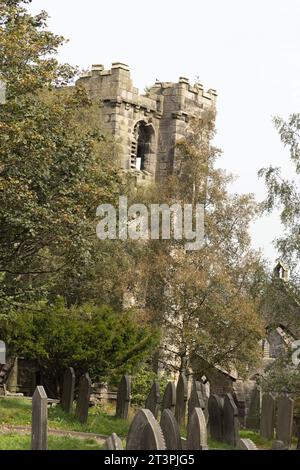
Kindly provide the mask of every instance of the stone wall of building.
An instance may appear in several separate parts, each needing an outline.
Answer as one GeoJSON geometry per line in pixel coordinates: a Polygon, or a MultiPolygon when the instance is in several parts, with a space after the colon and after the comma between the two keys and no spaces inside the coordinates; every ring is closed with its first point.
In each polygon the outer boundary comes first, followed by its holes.
{"type": "Polygon", "coordinates": [[[128,66],[120,63],[114,63],[110,70],[104,70],[103,65],[93,65],[91,71],[82,75],[76,83],[87,88],[92,99],[99,103],[102,109],[103,120],[106,127],[115,137],[119,143],[121,152],[121,167],[126,171],[133,171],[138,180],[159,180],[171,173],[176,165],[176,142],[185,135],[188,121],[192,117],[201,117],[204,110],[215,110],[216,100],[216,91],[211,89],[205,93],[201,84],[191,86],[186,78],[181,77],[178,83],[164,82],[157,82],[149,89],[145,95],[141,95],[132,82],[128,66]]]}

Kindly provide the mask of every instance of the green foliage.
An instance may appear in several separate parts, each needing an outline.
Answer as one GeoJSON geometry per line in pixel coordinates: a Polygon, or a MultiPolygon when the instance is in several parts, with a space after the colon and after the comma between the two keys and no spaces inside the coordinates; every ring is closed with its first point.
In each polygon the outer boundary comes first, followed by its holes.
{"type": "Polygon", "coordinates": [[[167,376],[159,376],[151,370],[149,366],[145,364],[141,366],[137,372],[133,374],[132,379],[132,397],[131,404],[143,407],[147,398],[153,383],[154,382],[158,382],[160,386],[160,392],[162,397],[168,382],[167,376]]]}
{"type": "MultiPolygon", "coordinates": [[[[68,436],[62,436],[48,435],[48,450],[101,450],[102,445],[94,439],[81,439],[75,438],[68,436]]],[[[12,433],[5,434],[0,434],[0,450],[31,450],[31,436],[22,434],[12,433]]]]}
{"type": "Polygon", "coordinates": [[[10,352],[34,361],[42,372],[56,383],[63,373],[66,368],[70,366],[74,367],[78,375],[88,371],[94,379],[99,378],[104,381],[108,374],[119,374],[129,371],[143,360],[156,345],[157,335],[147,327],[143,327],[135,323],[132,313],[119,314],[106,307],[97,307],[87,304],[77,307],[67,308],[60,298],[52,305],[37,305],[28,310],[11,315],[9,321],[2,319],[1,324],[1,336],[10,346],[10,352]]]}

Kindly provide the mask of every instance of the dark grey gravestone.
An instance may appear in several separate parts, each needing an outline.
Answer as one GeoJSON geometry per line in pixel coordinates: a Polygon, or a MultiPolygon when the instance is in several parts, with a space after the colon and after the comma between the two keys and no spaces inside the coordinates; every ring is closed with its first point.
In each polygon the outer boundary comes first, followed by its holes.
{"type": "Polygon", "coordinates": [[[291,443],[292,435],[293,417],[294,403],[293,399],[286,395],[282,395],[277,398],[276,403],[277,412],[276,423],[276,440],[282,441],[286,446],[290,447],[291,443]]]}
{"type": "Polygon", "coordinates": [[[227,443],[233,447],[237,447],[239,440],[239,428],[238,411],[231,394],[226,394],[224,398],[223,417],[223,440],[227,443]]]}
{"type": "Polygon", "coordinates": [[[188,383],[185,375],[184,374],[180,374],[177,385],[176,392],[176,399],[175,416],[180,427],[181,426],[185,426],[186,413],[188,393],[188,383]]]}
{"type": "Polygon", "coordinates": [[[123,447],[121,439],[114,433],[109,437],[107,438],[105,442],[105,446],[106,450],[115,451],[122,451],[123,449],[123,447]]]}
{"type": "Polygon", "coordinates": [[[250,439],[244,438],[246,439],[240,439],[238,445],[238,449],[241,450],[257,450],[257,448],[256,446],[251,439],[250,439]]]}
{"type": "Polygon", "coordinates": [[[31,450],[47,450],[48,438],[47,436],[48,432],[48,428],[47,421],[48,417],[47,402],[47,396],[43,386],[37,386],[32,399],[32,420],[31,443],[31,450]]]}
{"type": "Polygon", "coordinates": [[[5,365],[6,363],[6,345],[4,341],[0,341],[0,363],[1,365],[5,365]]]}
{"type": "Polygon", "coordinates": [[[140,409],[136,414],[131,424],[128,432],[126,446],[126,450],[166,450],[166,446],[163,434],[159,424],[155,419],[153,415],[150,410],[144,409],[140,409]]]}
{"type": "Polygon", "coordinates": [[[169,382],[167,386],[163,397],[162,406],[162,411],[165,409],[170,409],[174,415],[175,412],[176,400],[176,388],[174,383],[173,382],[169,382]]]}
{"type": "Polygon", "coordinates": [[[272,446],[272,450],[288,450],[288,449],[287,445],[283,444],[285,443],[279,440],[274,440],[272,446]]]}
{"type": "Polygon", "coordinates": [[[197,381],[193,381],[193,383],[190,397],[188,401],[188,416],[190,417],[192,413],[195,408],[201,408],[204,412],[205,408],[205,400],[202,393],[202,385],[201,383],[197,381]]]}
{"type": "Polygon", "coordinates": [[[180,431],[178,423],[171,410],[165,409],[162,414],[160,422],[160,426],[162,430],[165,440],[167,450],[182,450],[180,431]]]}
{"type": "Polygon", "coordinates": [[[206,419],[203,410],[200,408],[194,408],[194,409],[188,420],[187,433],[187,437],[186,450],[208,450],[207,439],[207,428],[206,419]]]}
{"type": "Polygon", "coordinates": [[[249,429],[253,429],[257,430],[260,429],[260,389],[257,387],[254,388],[251,393],[249,409],[247,414],[246,421],[246,427],[249,429]]]}
{"type": "Polygon", "coordinates": [[[208,400],[208,413],[209,417],[208,421],[209,431],[211,438],[222,443],[223,439],[223,413],[224,399],[217,395],[211,395],[208,400]]]}
{"type": "Polygon", "coordinates": [[[145,404],[145,408],[150,410],[156,419],[157,419],[160,407],[161,401],[160,390],[159,383],[155,382],[154,382],[152,386],[148,396],[145,404]]]}
{"type": "Polygon", "coordinates": [[[233,398],[238,410],[238,417],[241,425],[245,427],[246,407],[246,397],[245,393],[244,384],[242,380],[237,380],[233,385],[233,398]]]}
{"type": "Polygon", "coordinates": [[[127,419],[130,405],[131,397],[131,377],[127,375],[124,375],[121,380],[119,385],[117,394],[116,413],[116,417],[120,418],[121,419],[127,419]]]}
{"type": "Polygon", "coordinates": [[[260,436],[269,440],[274,440],[275,416],[275,402],[276,404],[275,397],[270,393],[265,393],[262,397],[261,409],[260,428],[260,436]]]}
{"type": "Polygon", "coordinates": [[[79,387],[77,403],[76,410],[76,415],[80,422],[84,424],[85,423],[87,423],[88,417],[88,413],[90,401],[91,389],[91,380],[88,373],[87,373],[83,375],[82,375],[79,381],[79,387]]]}
{"type": "Polygon", "coordinates": [[[64,374],[63,387],[61,405],[65,412],[69,413],[69,415],[72,411],[73,403],[74,399],[75,381],[75,373],[73,368],[69,367],[70,368],[67,368],[64,374]]]}

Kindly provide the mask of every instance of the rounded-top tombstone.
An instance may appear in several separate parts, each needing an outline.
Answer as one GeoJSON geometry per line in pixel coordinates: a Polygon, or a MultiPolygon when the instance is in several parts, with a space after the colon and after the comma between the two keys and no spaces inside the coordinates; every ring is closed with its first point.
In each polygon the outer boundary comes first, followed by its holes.
{"type": "Polygon", "coordinates": [[[197,381],[194,380],[193,383],[191,392],[190,397],[188,403],[188,414],[190,417],[192,413],[195,408],[201,408],[204,412],[205,408],[205,402],[202,391],[201,383],[197,381]]]}
{"type": "Polygon", "coordinates": [[[88,373],[82,375],[79,381],[79,387],[77,403],[76,410],[76,415],[81,423],[86,423],[88,419],[88,413],[90,401],[91,387],[92,386],[90,377],[88,373]]]}
{"type": "Polygon", "coordinates": [[[208,418],[209,427],[209,431],[211,438],[222,443],[223,439],[223,408],[224,402],[223,398],[217,395],[211,394],[208,400],[208,412],[209,420],[208,418]]]}
{"type": "Polygon", "coordinates": [[[184,374],[180,374],[177,385],[176,392],[176,399],[175,416],[180,427],[185,425],[185,423],[186,412],[188,393],[188,383],[185,375],[184,374]]]}
{"type": "Polygon", "coordinates": [[[126,450],[166,450],[166,446],[164,437],[161,429],[159,423],[155,419],[153,415],[150,410],[144,409],[140,409],[136,414],[131,424],[128,432],[126,446],[126,450]]]}
{"type": "Polygon", "coordinates": [[[174,415],[175,412],[176,398],[176,388],[174,383],[170,381],[167,385],[163,398],[162,405],[162,411],[165,409],[170,409],[174,415]]]}
{"type": "Polygon", "coordinates": [[[167,450],[181,450],[182,448],[180,432],[179,426],[177,421],[170,409],[165,409],[162,413],[160,424],[165,440],[167,450]]]}
{"type": "Polygon", "coordinates": [[[127,419],[130,405],[131,397],[131,377],[127,375],[124,375],[121,380],[119,385],[117,394],[116,413],[116,417],[120,418],[121,419],[127,419]]]}
{"type": "Polygon", "coordinates": [[[146,401],[145,405],[145,409],[149,409],[152,413],[157,420],[161,402],[160,390],[160,387],[158,382],[154,382],[152,386],[146,401]]]}
{"type": "Polygon", "coordinates": [[[63,409],[65,412],[70,414],[72,411],[73,403],[74,399],[75,381],[75,373],[73,367],[68,367],[70,368],[67,368],[64,374],[63,387],[62,397],[61,401],[61,405],[63,409]]]}
{"type": "Polygon", "coordinates": [[[119,451],[123,450],[123,447],[121,439],[116,435],[118,434],[113,433],[111,436],[106,439],[105,443],[105,447],[107,450],[114,451],[119,451]]]}
{"type": "Polygon", "coordinates": [[[208,450],[207,439],[207,428],[206,419],[203,410],[200,408],[195,408],[189,417],[187,429],[187,435],[186,450],[208,450]]]}

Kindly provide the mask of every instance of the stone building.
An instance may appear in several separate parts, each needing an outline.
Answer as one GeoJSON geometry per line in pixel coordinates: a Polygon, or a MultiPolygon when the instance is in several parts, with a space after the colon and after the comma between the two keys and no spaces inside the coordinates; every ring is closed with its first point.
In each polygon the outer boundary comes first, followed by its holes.
{"type": "Polygon", "coordinates": [[[106,127],[119,142],[121,153],[121,167],[126,171],[134,172],[137,181],[146,181],[160,180],[173,171],[176,166],[176,142],[184,136],[189,119],[194,116],[200,117],[205,110],[215,111],[216,99],[216,91],[211,89],[205,92],[202,85],[198,83],[192,86],[187,78],[180,77],[178,83],[164,82],[157,81],[143,96],[133,84],[128,66],[121,63],[113,63],[110,70],[104,70],[103,65],[93,65],[91,71],[84,74],[77,80],[77,85],[82,85],[87,88],[92,99],[99,102],[102,108],[103,120],[106,127]]]}

